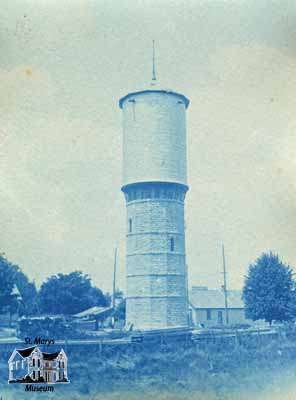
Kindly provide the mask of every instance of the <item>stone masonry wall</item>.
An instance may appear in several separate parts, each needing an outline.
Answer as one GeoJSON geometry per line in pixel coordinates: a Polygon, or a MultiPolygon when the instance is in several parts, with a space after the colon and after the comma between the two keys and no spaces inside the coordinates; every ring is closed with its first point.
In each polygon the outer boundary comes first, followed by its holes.
{"type": "Polygon", "coordinates": [[[135,328],[144,329],[187,326],[186,274],[184,224],[184,202],[176,199],[183,198],[180,194],[173,197],[172,192],[187,190],[179,185],[159,185],[159,198],[151,198],[151,191],[155,184],[137,184],[138,193],[145,191],[148,197],[142,200],[140,196],[134,195],[138,200],[127,201],[127,261],[126,265],[127,271],[127,303],[126,322],[133,324],[135,328]]]}

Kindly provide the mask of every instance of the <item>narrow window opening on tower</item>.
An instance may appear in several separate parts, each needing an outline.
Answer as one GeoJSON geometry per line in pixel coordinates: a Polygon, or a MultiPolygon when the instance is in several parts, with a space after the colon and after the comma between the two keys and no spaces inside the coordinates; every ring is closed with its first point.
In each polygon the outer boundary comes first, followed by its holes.
{"type": "Polygon", "coordinates": [[[174,252],[172,251],[174,251],[174,246],[175,248],[174,243],[174,238],[170,238],[170,251],[174,252]]]}
{"type": "Polygon", "coordinates": [[[132,231],[132,220],[133,219],[129,218],[129,225],[128,223],[129,229],[129,233],[133,232],[132,231]]]}
{"type": "Polygon", "coordinates": [[[211,309],[207,309],[206,311],[207,315],[207,320],[211,320],[211,309]]]}

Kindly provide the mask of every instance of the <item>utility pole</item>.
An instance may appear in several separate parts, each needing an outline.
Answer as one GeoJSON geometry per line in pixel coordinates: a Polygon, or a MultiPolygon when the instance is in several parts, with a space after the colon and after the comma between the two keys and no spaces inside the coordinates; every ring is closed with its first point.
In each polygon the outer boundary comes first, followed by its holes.
{"type": "Polygon", "coordinates": [[[115,307],[115,303],[116,281],[116,275],[117,259],[117,247],[115,247],[114,260],[114,265],[113,282],[113,289],[112,304],[113,310],[115,307]]]}
{"type": "Polygon", "coordinates": [[[190,307],[189,301],[189,297],[188,280],[188,266],[186,263],[185,267],[186,285],[186,299],[187,317],[187,322],[188,326],[191,326],[190,310],[189,305],[190,307]]]}
{"type": "Polygon", "coordinates": [[[226,325],[230,324],[229,323],[229,317],[228,306],[227,289],[226,269],[225,255],[224,248],[224,244],[222,244],[222,249],[223,267],[223,272],[224,282],[223,286],[225,305],[226,325]]]}

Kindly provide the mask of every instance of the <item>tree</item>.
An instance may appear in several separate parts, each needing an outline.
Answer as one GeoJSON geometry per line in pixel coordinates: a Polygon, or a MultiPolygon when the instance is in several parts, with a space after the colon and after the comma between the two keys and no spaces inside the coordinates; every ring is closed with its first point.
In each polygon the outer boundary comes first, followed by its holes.
{"type": "Polygon", "coordinates": [[[243,291],[243,299],[245,303],[245,310],[247,318],[254,320],[263,319],[271,324],[274,321],[288,321],[293,319],[296,315],[295,288],[295,284],[293,277],[292,269],[287,265],[283,264],[277,255],[270,252],[269,254],[264,253],[257,259],[255,263],[250,265],[245,280],[243,291]]]}
{"type": "Polygon", "coordinates": [[[41,311],[48,314],[60,314],[69,315],[78,313],[93,306],[107,306],[107,300],[102,291],[98,288],[92,286],[91,281],[88,275],[84,274],[80,271],[76,271],[68,274],[59,273],[48,278],[42,285],[39,292],[39,303],[41,311]]]}
{"type": "Polygon", "coordinates": [[[1,253],[0,258],[0,311],[1,313],[9,311],[10,312],[14,311],[16,299],[16,295],[13,294],[13,290],[15,282],[15,271],[11,267],[11,265],[1,253]]]}
{"type": "Polygon", "coordinates": [[[21,314],[28,314],[36,311],[35,307],[37,292],[34,283],[30,282],[27,277],[18,266],[13,264],[7,260],[4,254],[0,254],[0,312],[4,312],[7,311],[11,313],[16,312],[18,309],[21,314]],[[18,296],[14,292],[16,288],[20,294],[20,301],[18,304],[18,296]]]}

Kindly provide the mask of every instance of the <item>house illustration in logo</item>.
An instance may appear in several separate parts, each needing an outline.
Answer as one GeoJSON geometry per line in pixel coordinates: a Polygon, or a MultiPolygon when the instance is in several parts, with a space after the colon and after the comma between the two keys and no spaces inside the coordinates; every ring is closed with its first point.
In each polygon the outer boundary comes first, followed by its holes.
{"type": "Polygon", "coordinates": [[[23,349],[15,349],[8,361],[9,371],[9,383],[67,383],[69,382],[67,374],[67,356],[62,348],[59,352],[49,353],[43,352],[36,346],[23,349]]]}

